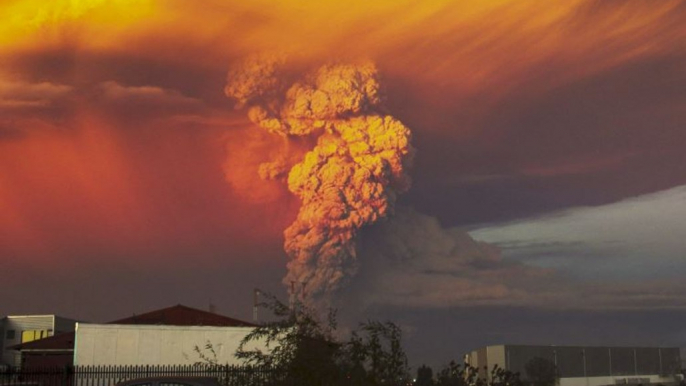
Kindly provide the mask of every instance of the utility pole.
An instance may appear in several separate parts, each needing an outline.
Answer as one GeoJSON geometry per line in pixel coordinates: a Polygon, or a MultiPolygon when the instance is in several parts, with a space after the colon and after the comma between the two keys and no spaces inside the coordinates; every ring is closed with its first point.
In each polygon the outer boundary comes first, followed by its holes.
{"type": "Polygon", "coordinates": [[[259,290],[255,288],[254,290],[253,303],[253,320],[256,324],[258,321],[258,296],[260,295],[260,291],[259,290]]]}

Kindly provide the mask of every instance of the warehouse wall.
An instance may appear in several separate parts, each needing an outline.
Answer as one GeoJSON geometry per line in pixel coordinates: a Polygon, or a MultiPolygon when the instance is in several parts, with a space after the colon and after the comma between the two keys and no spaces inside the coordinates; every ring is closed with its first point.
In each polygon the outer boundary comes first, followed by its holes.
{"type": "MultiPolygon", "coordinates": [[[[652,383],[666,384],[675,382],[674,374],[679,373],[681,358],[679,348],[614,347],[550,346],[509,345],[487,346],[473,352],[466,358],[481,367],[486,366],[490,369],[495,365],[520,374],[523,379],[527,379],[526,364],[534,358],[542,358],[555,365],[559,375],[559,386],[634,385],[652,383]]],[[[480,369],[480,374],[486,377],[486,372],[480,369]]]]}
{"type": "Polygon", "coordinates": [[[616,385],[635,385],[633,386],[652,384],[675,384],[675,377],[662,377],[658,375],[639,375],[624,378],[615,376],[580,378],[560,378],[558,386],[593,386],[616,385]]]}
{"type": "MultiPolygon", "coordinates": [[[[208,341],[212,344],[217,355],[218,363],[239,364],[234,354],[241,341],[252,329],[251,327],[226,327],[180,326],[108,325],[77,323],[76,333],[74,365],[165,365],[192,364],[201,360],[195,350],[196,346],[203,348],[208,341]]],[[[265,348],[260,343],[250,346],[265,348]]]]}
{"type": "Polygon", "coordinates": [[[549,346],[511,346],[507,345],[506,349],[509,360],[508,369],[526,375],[525,367],[527,362],[535,357],[543,358],[555,364],[561,378],[618,376],[619,377],[634,377],[647,374],[659,375],[674,374],[680,366],[680,353],[678,348],[614,347],[549,346]]]}

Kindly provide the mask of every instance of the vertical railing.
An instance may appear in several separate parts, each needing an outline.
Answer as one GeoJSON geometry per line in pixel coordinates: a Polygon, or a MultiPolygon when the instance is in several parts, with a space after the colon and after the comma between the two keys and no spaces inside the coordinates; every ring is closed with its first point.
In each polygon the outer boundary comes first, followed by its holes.
{"type": "Polygon", "coordinates": [[[206,365],[200,366],[188,365],[132,366],[123,366],[34,367],[18,369],[14,368],[0,370],[0,386],[111,386],[124,381],[139,378],[167,376],[184,377],[214,377],[225,386],[267,386],[274,381],[284,378],[272,369],[247,366],[219,365],[206,365]]]}

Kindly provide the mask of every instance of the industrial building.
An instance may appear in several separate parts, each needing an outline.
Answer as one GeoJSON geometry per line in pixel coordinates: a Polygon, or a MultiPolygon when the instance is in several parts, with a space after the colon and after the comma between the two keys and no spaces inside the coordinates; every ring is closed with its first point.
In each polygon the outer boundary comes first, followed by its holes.
{"type": "MultiPolygon", "coordinates": [[[[203,362],[196,348],[209,358],[223,364],[237,365],[242,363],[235,355],[237,349],[246,335],[253,331],[254,327],[200,326],[129,325],[121,324],[99,324],[77,323],[74,351],[74,366],[91,365],[187,365],[203,362]],[[213,352],[204,348],[209,343],[213,352]]],[[[256,343],[249,348],[265,349],[264,345],[256,343]]]]}
{"type": "Polygon", "coordinates": [[[76,322],[75,320],[70,319],[54,315],[15,315],[3,317],[0,321],[0,364],[11,366],[19,366],[21,363],[21,354],[15,350],[10,348],[19,344],[27,343],[68,332],[74,331],[76,322]]]}
{"type": "Polygon", "coordinates": [[[13,356],[13,366],[59,366],[105,364],[110,365],[121,364],[189,364],[198,359],[194,352],[195,345],[204,346],[208,340],[216,345],[222,360],[225,353],[233,353],[238,341],[256,326],[253,324],[214,313],[180,305],[174,306],[116,320],[105,324],[76,323],[76,331],[72,320],[70,331],[38,340],[5,345],[13,356]]]}
{"type": "Polygon", "coordinates": [[[532,375],[527,373],[527,364],[536,358],[544,359],[556,369],[558,386],[595,386],[632,384],[636,385],[657,384],[677,384],[681,379],[681,361],[679,348],[637,347],[598,347],[576,346],[495,345],[481,348],[465,355],[465,363],[480,369],[481,376],[489,377],[488,372],[484,368],[492,369],[494,365],[507,370],[520,373],[521,379],[528,380],[532,375]]]}

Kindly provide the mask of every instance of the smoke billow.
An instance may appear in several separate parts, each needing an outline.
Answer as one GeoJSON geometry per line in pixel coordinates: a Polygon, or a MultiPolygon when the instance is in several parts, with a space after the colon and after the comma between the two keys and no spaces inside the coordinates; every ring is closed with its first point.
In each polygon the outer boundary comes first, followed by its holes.
{"type": "Polygon", "coordinates": [[[361,261],[360,274],[356,276],[340,297],[347,303],[344,308],[349,311],[362,308],[385,306],[399,306],[419,308],[438,308],[462,305],[527,304],[541,304],[551,297],[560,295],[550,293],[560,279],[552,277],[552,271],[523,264],[514,260],[504,259],[496,246],[473,239],[464,229],[443,227],[436,218],[405,207],[398,207],[392,218],[369,228],[358,240],[361,261]]]}
{"type": "Polygon", "coordinates": [[[306,74],[290,84],[285,81],[284,69],[285,57],[260,55],[249,58],[229,72],[225,94],[237,100],[239,108],[247,107],[250,120],[269,132],[288,138],[310,136],[316,139],[316,144],[298,163],[290,164],[285,156],[259,166],[261,178],[282,178],[287,180],[288,189],[301,199],[302,204],[295,221],[285,231],[285,250],[291,258],[284,284],[290,285],[292,295],[304,301],[327,301],[326,297],[338,290],[358,272],[356,241],[360,229],[392,214],[397,195],[409,188],[410,182],[406,170],[412,160],[414,150],[411,144],[411,131],[400,122],[384,112],[382,95],[376,66],[369,62],[353,64],[328,64],[306,74]]]}

